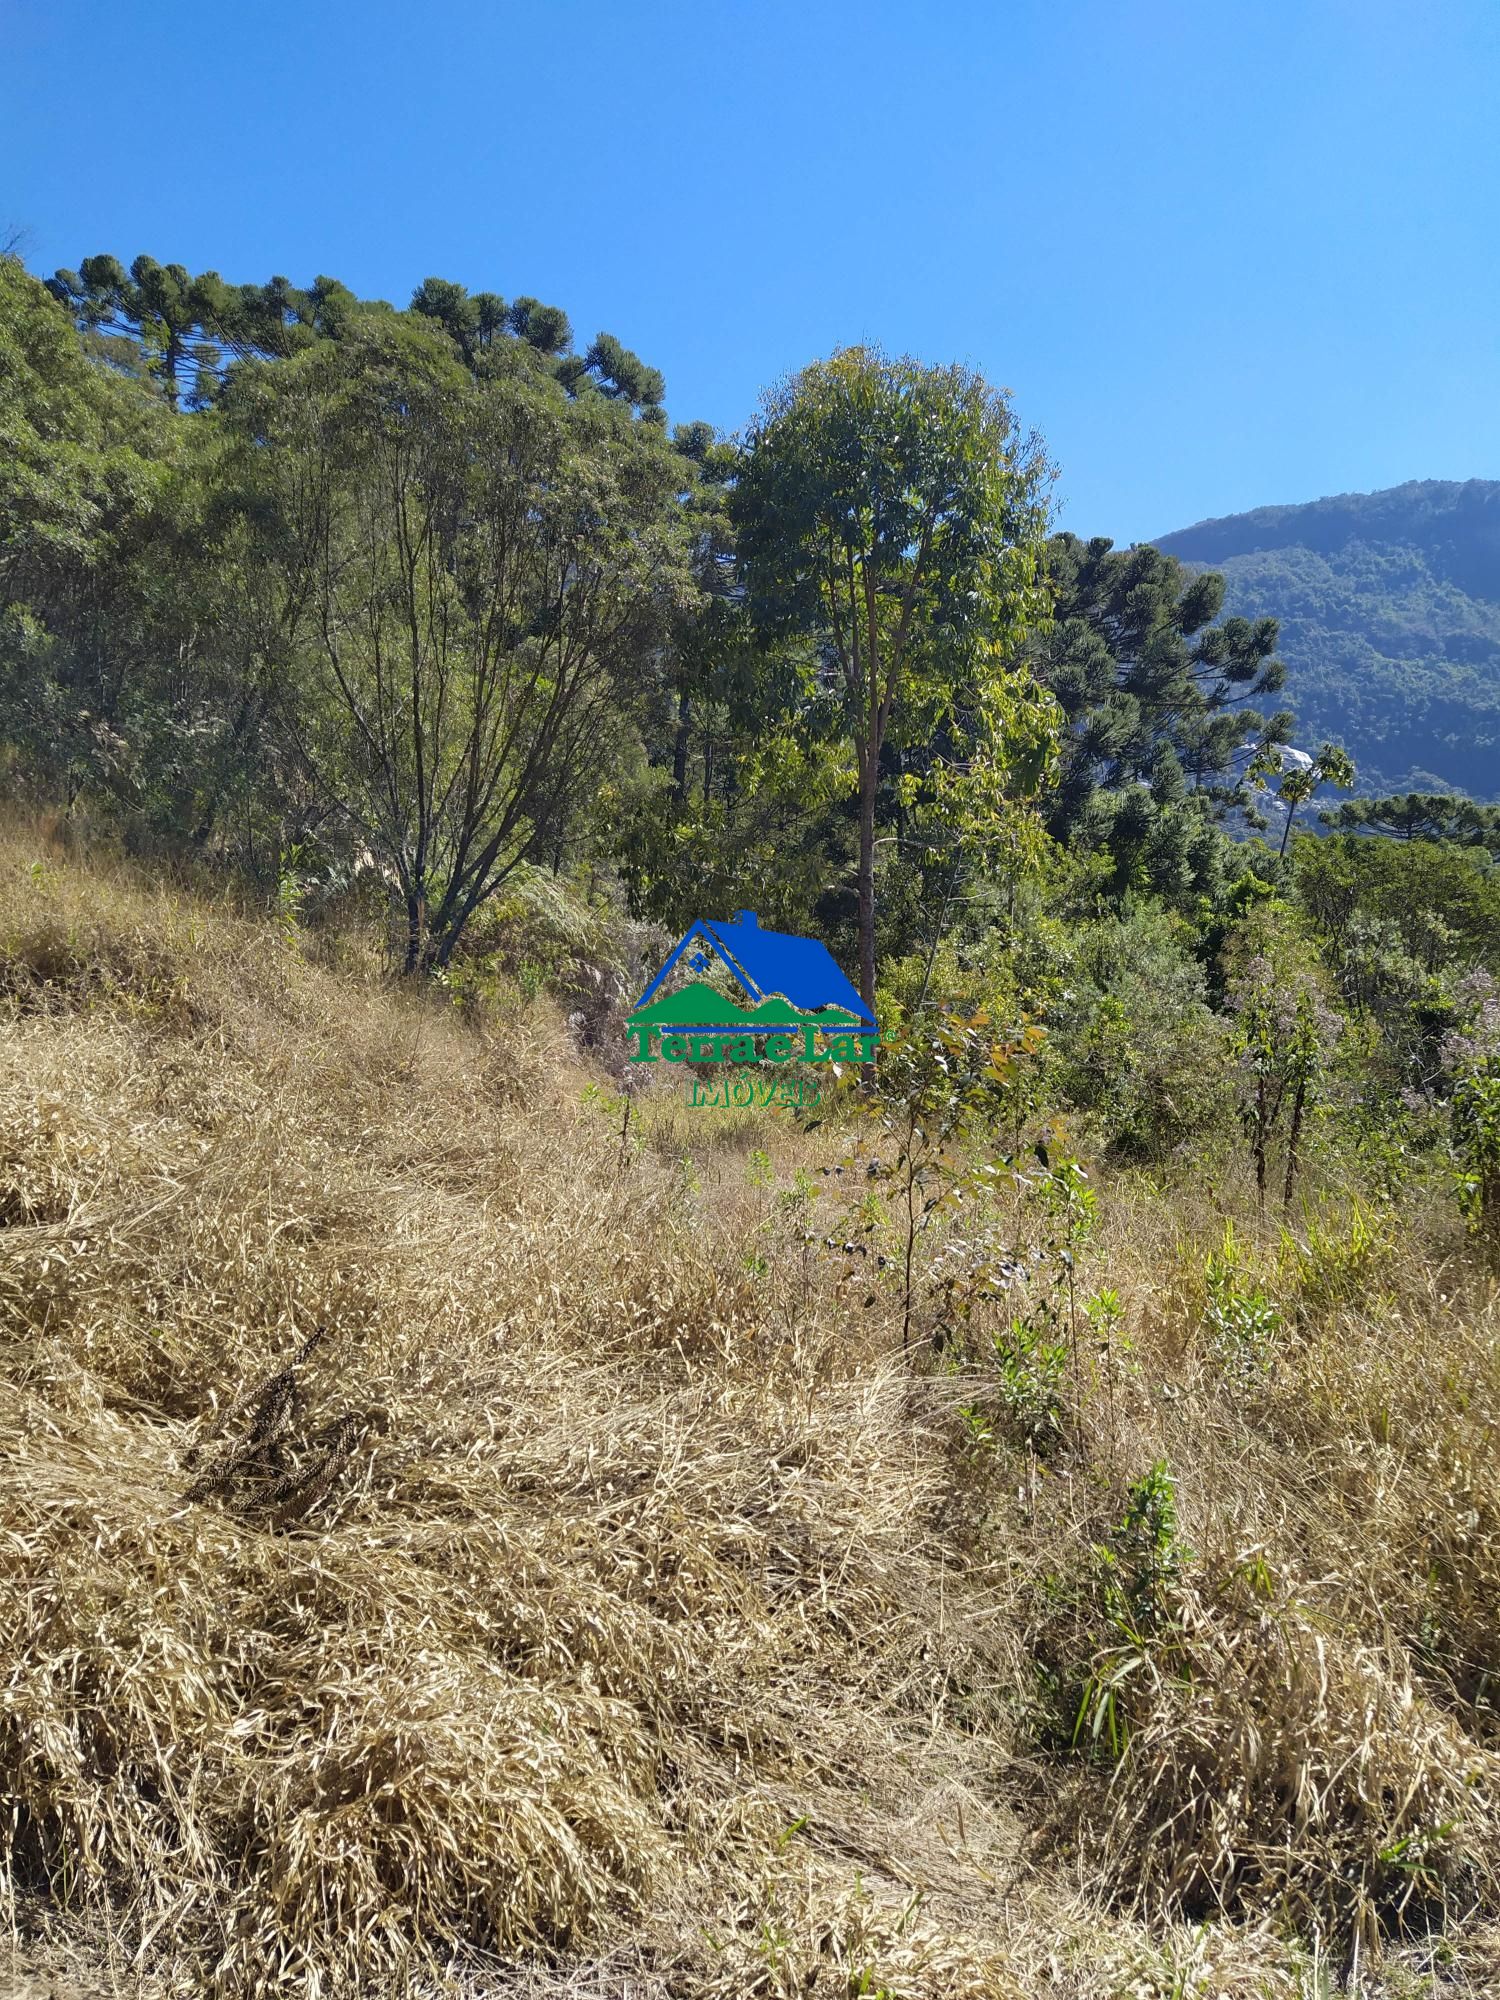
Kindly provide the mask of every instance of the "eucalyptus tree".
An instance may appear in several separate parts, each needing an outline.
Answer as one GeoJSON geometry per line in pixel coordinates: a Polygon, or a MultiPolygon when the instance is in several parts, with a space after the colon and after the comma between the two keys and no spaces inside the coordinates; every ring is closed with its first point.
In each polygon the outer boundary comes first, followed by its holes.
{"type": "MultiPolygon", "coordinates": [[[[877,806],[883,749],[895,729],[914,743],[929,741],[960,717],[994,719],[1003,694],[1006,663],[1045,604],[1041,573],[1047,467],[1037,441],[1019,434],[1008,399],[971,371],[890,358],[871,348],[849,348],[805,370],[769,396],[750,433],[734,496],[739,559],[751,617],[767,635],[813,634],[821,651],[824,682],[854,756],[858,796],[857,875],[860,991],[867,1006],[874,1006],[875,980],[877,806]]],[[[1046,741],[1044,728],[1030,738],[1033,752],[1046,741]]]]}
{"type": "Polygon", "coordinates": [[[520,342],[477,377],[438,331],[404,318],[276,365],[235,370],[221,413],[236,437],[260,603],[251,616],[293,693],[285,713],[321,789],[386,870],[402,904],[404,965],[409,972],[444,966],[472,917],[519,864],[544,850],[591,787],[618,709],[626,706],[661,624],[694,590],[680,499],[693,471],[656,428],[602,397],[569,402],[540,354],[520,342]]]}
{"type": "Polygon", "coordinates": [[[135,783],[147,678],[175,649],[162,624],[173,591],[162,539],[171,511],[166,499],[181,459],[180,440],[165,407],[142,383],[92,365],[55,299],[12,258],[0,258],[0,734],[19,755],[27,777],[71,806],[85,788],[103,785],[129,793],[135,783]]]}

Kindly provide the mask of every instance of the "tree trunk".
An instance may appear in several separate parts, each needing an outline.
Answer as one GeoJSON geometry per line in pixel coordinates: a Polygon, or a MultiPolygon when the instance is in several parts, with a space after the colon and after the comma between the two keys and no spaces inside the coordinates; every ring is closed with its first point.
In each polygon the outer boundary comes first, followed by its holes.
{"type": "Polygon", "coordinates": [[[412,890],[406,895],[407,939],[403,970],[408,976],[424,969],[426,920],[425,897],[420,890],[412,890]]]}
{"type": "Polygon", "coordinates": [[[859,974],[860,993],[868,1014],[873,1020],[875,989],[875,897],[874,864],[876,791],[878,779],[878,754],[868,743],[860,762],[858,885],[859,974]]]}
{"type": "Polygon", "coordinates": [[[1260,1214],[1264,1214],[1267,1170],[1267,1142],[1268,1136],[1267,1091],[1264,1077],[1257,1080],[1256,1115],[1254,1147],[1258,1208],[1260,1214]]]}
{"type": "Polygon", "coordinates": [[[1283,1202],[1284,1210],[1289,1210],[1299,1161],[1299,1147],[1305,1106],[1306,1082],[1299,1080],[1294,1099],[1290,1125],[1283,1202]]]}
{"type": "Polygon", "coordinates": [[[677,721],[674,746],[673,771],[673,791],[675,801],[681,806],[687,803],[687,772],[692,718],[690,698],[685,690],[679,692],[677,721]]]}
{"type": "Polygon", "coordinates": [[[1491,1269],[1500,1274],[1500,1170],[1491,1167],[1482,1173],[1480,1193],[1480,1220],[1481,1244],[1491,1269]]]}

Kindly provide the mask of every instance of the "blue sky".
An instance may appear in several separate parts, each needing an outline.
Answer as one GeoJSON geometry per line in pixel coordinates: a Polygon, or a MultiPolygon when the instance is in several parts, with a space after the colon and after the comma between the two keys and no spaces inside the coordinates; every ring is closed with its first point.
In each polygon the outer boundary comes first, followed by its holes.
{"type": "Polygon", "coordinates": [[[1128,542],[1241,508],[1425,478],[1500,477],[1500,12],[1498,0],[838,0],[664,0],[634,9],[587,0],[423,0],[265,0],[250,9],[205,9],[171,0],[0,0],[0,234],[20,228],[27,262],[43,273],[98,250],[216,268],[229,280],[337,275],[357,291],[402,303],[425,274],[563,305],[582,340],[605,327],[666,373],[672,417],[739,427],[768,382],[842,343],[865,338],[933,360],[963,359],[1007,387],[1060,466],[1060,524],[1128,542]]]}

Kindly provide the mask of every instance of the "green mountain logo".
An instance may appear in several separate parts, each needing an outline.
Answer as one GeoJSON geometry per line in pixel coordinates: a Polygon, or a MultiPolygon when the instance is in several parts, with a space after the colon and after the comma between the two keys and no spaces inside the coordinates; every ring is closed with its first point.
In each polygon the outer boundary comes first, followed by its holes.
{"type": "Polygon", "coordinates": [[[799,1025],[809,1018],[790,1005],[782,995],[774,995],[765,999],[746,1014],[746,1020],[759,1026],[777,1027],[799,1025]]]}
{"type": "Polygon", "coordinates": [[[780,995],[769,996],[753,1009],[744,1009],[702,981],[690,983],[629,1016],[630,1027],[739,1029],[748,1032],[808,1025],[821,1030],[836,1030],[859,1027],[856,1016],[834,1007],[814,1014],[796,1009],[780,995]]]}
{"type": "Polygon", "coordinates": [[[781,995],[768,996],[748,1017],[759,1026],[774,1025],[810,1025],[818,1029],[828,1030],[860,1027],[857,1017],[838,1008],[832,1007],[813,1013],[802,1012],[792,1007],[781,995]]]}
{"type": "Polygon", "coordinates": [[[634,1013],[630,1018],[631,1024],[665,1027],[727,1027],[747,1025],[752,1017],[732,1001],[704,982],[692,982],[634,1013]]]}

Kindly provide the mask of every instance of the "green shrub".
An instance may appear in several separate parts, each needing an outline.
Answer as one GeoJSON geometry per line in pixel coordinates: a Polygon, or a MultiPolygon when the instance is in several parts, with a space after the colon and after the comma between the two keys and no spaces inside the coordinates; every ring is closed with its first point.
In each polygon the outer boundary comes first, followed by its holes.
{"type": "Polygon", "coordinates": [[[1245,1270],[1232,1225],[1226,1222],[1221,1248],[1205,1261],[1207,1300],[1204,1321],[1210,1352],[1227,1372],[1248,1377],[1267,1372],[1284,1326],[1283,1315],[1261,1285],[1245,1270]]]}

